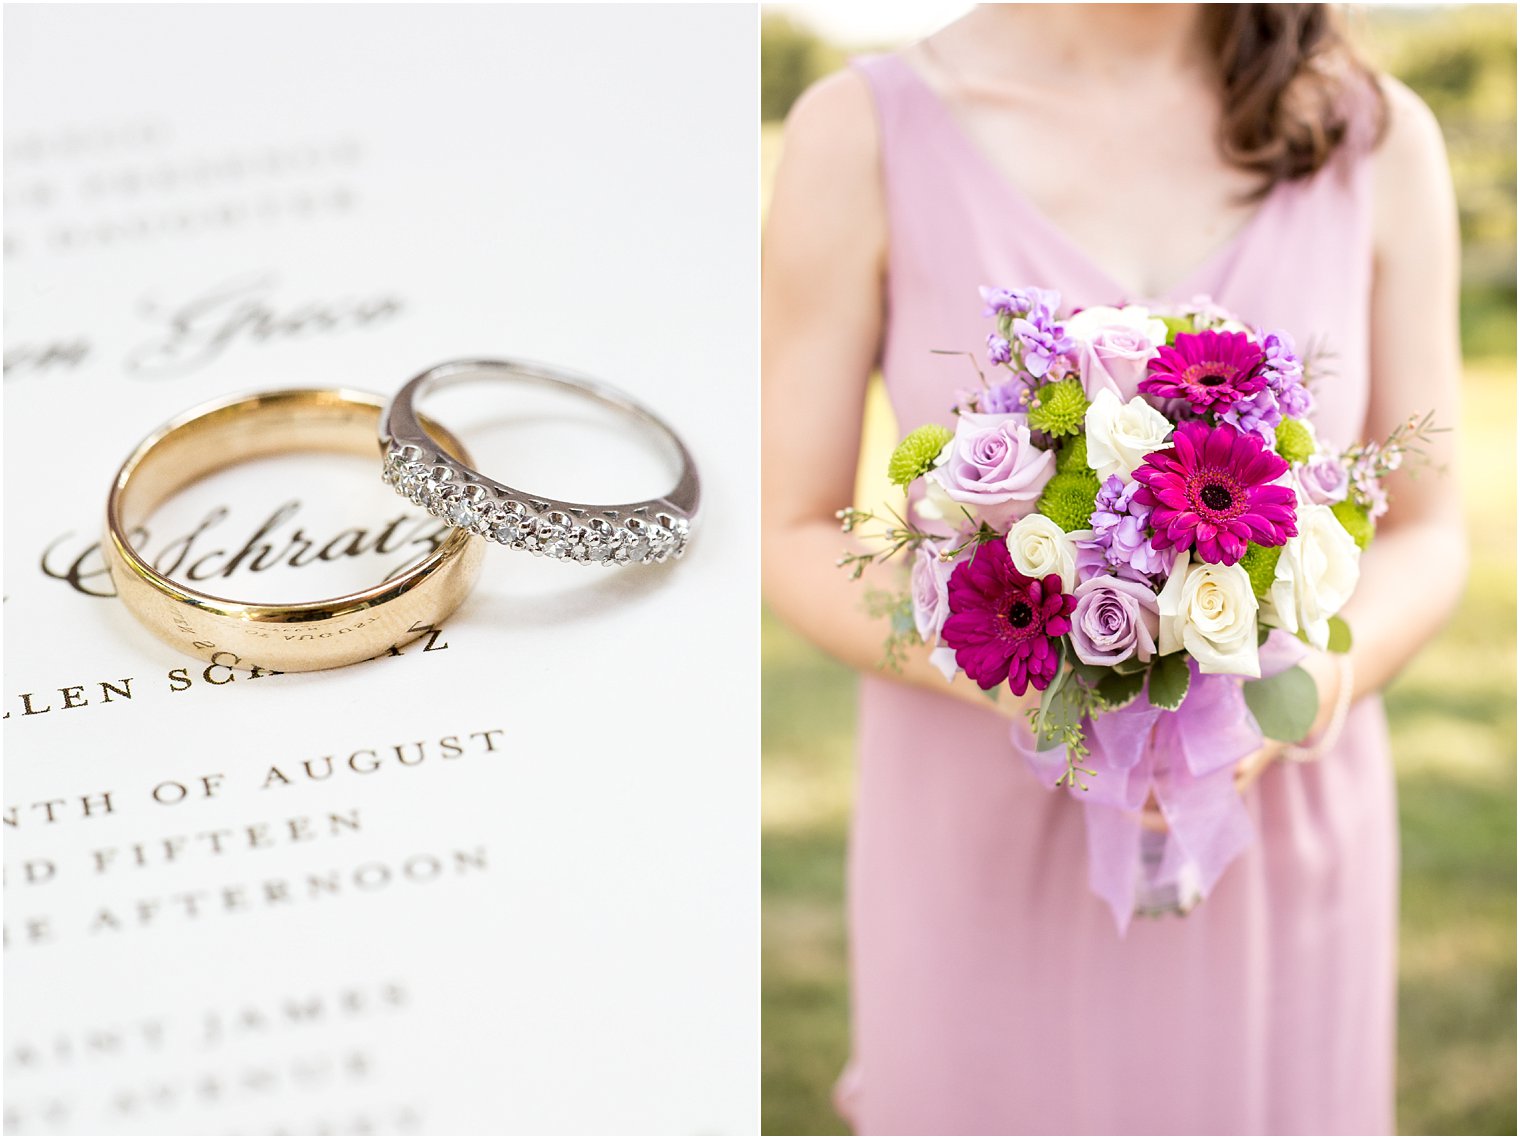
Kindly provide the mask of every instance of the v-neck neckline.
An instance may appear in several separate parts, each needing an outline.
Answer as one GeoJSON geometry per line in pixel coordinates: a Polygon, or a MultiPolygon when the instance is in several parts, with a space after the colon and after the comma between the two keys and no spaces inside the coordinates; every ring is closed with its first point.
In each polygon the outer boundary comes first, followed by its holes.
{"type": "Polygon", "coordinates": [[[1203,293],[1212,296],[1218,291],[1218,275],[1234,259],[1274,205],[1285,182],[1276,183],[1251,214],[1231,235],[1213,249],[1201,262],[1159,293],[1144,296],[1136,295],[1065,232],[1008,175],[972,136],[957,114],[921,72],[897,52],[890,56],[946,124],[946,134],[967,154],[970,162],[992,181],[1021,213],[1094,277],[1101,281],[1110,294],[1103,303],[1183,302],[1203,293]]]}

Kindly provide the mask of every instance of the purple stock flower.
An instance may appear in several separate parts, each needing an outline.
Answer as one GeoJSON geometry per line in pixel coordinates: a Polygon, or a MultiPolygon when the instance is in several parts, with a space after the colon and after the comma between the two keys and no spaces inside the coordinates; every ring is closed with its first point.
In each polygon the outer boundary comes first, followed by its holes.
{"type": "Polygon", "coordinates": [[[1260,373],[1275,397],[1281,417],[1304,418],[1313,408],[1312,396],[1303,382],[1302,364],[1296,353],[1291,337],[1286,332],[1274,331],[1266,334],[1262,339],[1263,361],[1260,373]]]}
{"type": "Polygon", "coordinates": [[[1041,308],[1052,314],[1059,307],[1059,292],[1035,288],[1010,289],[982,286],[979,291],[985,303],[984,316],[1006,315],[1012,317],[1024,316],[1036,308],[1041,308]]]}
{"type": "Polygon", "coordinates": [[[1009,363],[1011,359],[1011,346],[1008,340],[994,332],[987,335],[988,359],[992,365],[1004,365],[1009,363]]]}
{"type": "Polygon", "coordinates": [[[1271,390],[1264,388],[1253,395],[1239,401],[1220,416],[1221,420],[1239,428],[1242,432],[1255,433],[1270,445],[1275,444],[1275,430],[1283,417],[1278,398],[1271,390]]]}
{"type": "Polygon", "coordinates": [[[1117,475],[1110,475],[1100,487],[1090,523],[1092,538],[1078,539],[1078,545],[1097,551],[1106,565],[1129,577],[1162,574],[1169,568],[1169,557],[1151,546],[1149,528],[1151,509],[1135,500],[1141,484],[1132,481],[1127,483],[1117,475]]]}
{"type": "Polygon", "coordinates": [[[1023,413],[1028,410],[1029,379],[1021,373],[1013,378],[979,393],[976,400],[976,408],[978,412],[989,414],[1002,414],[1023,413]]]}
{"type": "Polygon", "coordinates": [[[1026,317],[1015,318],[1011,329],[1021,344],[1023,367],[1037,380],[1049,373],[1057,357],[1073,352],[1076,347],[1075,341],[1065,333],[1064,326],[1055,322],[1050,310],[1038,306],[1026,317]]]}

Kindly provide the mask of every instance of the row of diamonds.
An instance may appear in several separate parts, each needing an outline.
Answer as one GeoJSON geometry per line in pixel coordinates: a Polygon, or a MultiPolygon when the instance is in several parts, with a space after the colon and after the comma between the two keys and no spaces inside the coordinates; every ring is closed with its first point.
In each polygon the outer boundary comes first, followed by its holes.
{"type": "Polygon", "coordinates": [[[432,462],[414,447],[406,446],[389,453],[381,473],[384,481],[411,501],[453,525],[509,546],[543,556],[585,564],[614,565],[659,563],[683,556],[690,529],[687,520],[660,512],[651,520],[635,517],[578,519],[558,510],[537,511],[524,501],[494,499],[483,486],[459,482],[450,466],[432,462]]]}

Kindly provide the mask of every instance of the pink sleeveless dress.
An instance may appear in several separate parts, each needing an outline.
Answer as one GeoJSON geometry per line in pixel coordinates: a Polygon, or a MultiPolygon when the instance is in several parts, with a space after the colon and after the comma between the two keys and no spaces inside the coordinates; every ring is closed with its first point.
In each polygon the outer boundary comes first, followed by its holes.
{"type": "MultiPolygon", "coordinates": [[[[848,878],[853,997],[852,1059],[838,1087],[838,1107],[859,1133],[984,1134],[1384,1134],[1392,1132],[1398,853],[1393,776],[1382,703],[1367,698],[1352,708],[1339,744],[1317,764],[1274,764],[1247,798],[1258,841],[1226,871],[1210,898],[1186,918],[1135,919],[1125,939],[1087,885],[1083,814],[1066,794],[1045,790],[1010,749],[1008,721],[937,693],[867,675],[860,687],[858,792],[848,878]]],[[[968,378],[968,362],[931,349],[980,349],[987,331],[978,285],[1055,287],[1072,306],[1132,301],[1011,186],[912,67],[893,54],[856,61],[876,100],[890,231],[888,322],[881,366],[901,428],[951,420],[949,408],[968,378]]],[[[1348,145],[1313,179],[1278,185],[1243,231],[1161,301],[1183,301],[1203,292],[1254,322],[1291,331],[1301,350],[1321,340],[1333,349],[1333,373],[1317,386],[1319,436],[1341,446],[1362,436],[1367,407],[1371,272],[1370,171],[1366,145],[1348,145]]]]}

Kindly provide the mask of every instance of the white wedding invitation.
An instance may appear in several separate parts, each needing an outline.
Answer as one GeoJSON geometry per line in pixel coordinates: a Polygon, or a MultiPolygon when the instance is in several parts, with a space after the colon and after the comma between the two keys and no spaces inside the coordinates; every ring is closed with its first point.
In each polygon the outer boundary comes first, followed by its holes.
{"type": "MultiPolygon", "coordinates": [[[[758,1128],[758,822],[756,18],[746,6],[128,6],[10,6],[5,13],[4,1124],[11,1134],[752,1133],[758,1128]],[[150,430],[196,404],[236,393],[287,387],[349,387],[387,395],[427,367],[453,358],[508,356],[553,363],[607,379],[669,419],[700,467],[704,511],[681,562],[616,569],[563,564],[491,544],[477,588],[452,617],[375,660],[332,671],[272,675],[188,658],[155,639],[115,597],[99,551],[106,493],[118,465],[150,430]]],[[[217,595],[256,601],[314,600],[372,583],[436,545],[445,529],[382,483],[376,457],[286,454],[227,469],[178,495],[148,522],[140,546],[164,571],[217,595]]],[[[629,501],[673,485],[671,458],[626,419],[566,397],[488,384],[448,390],[422,406],[462,438],[487,474],[558,497],[629,501]]]]}

